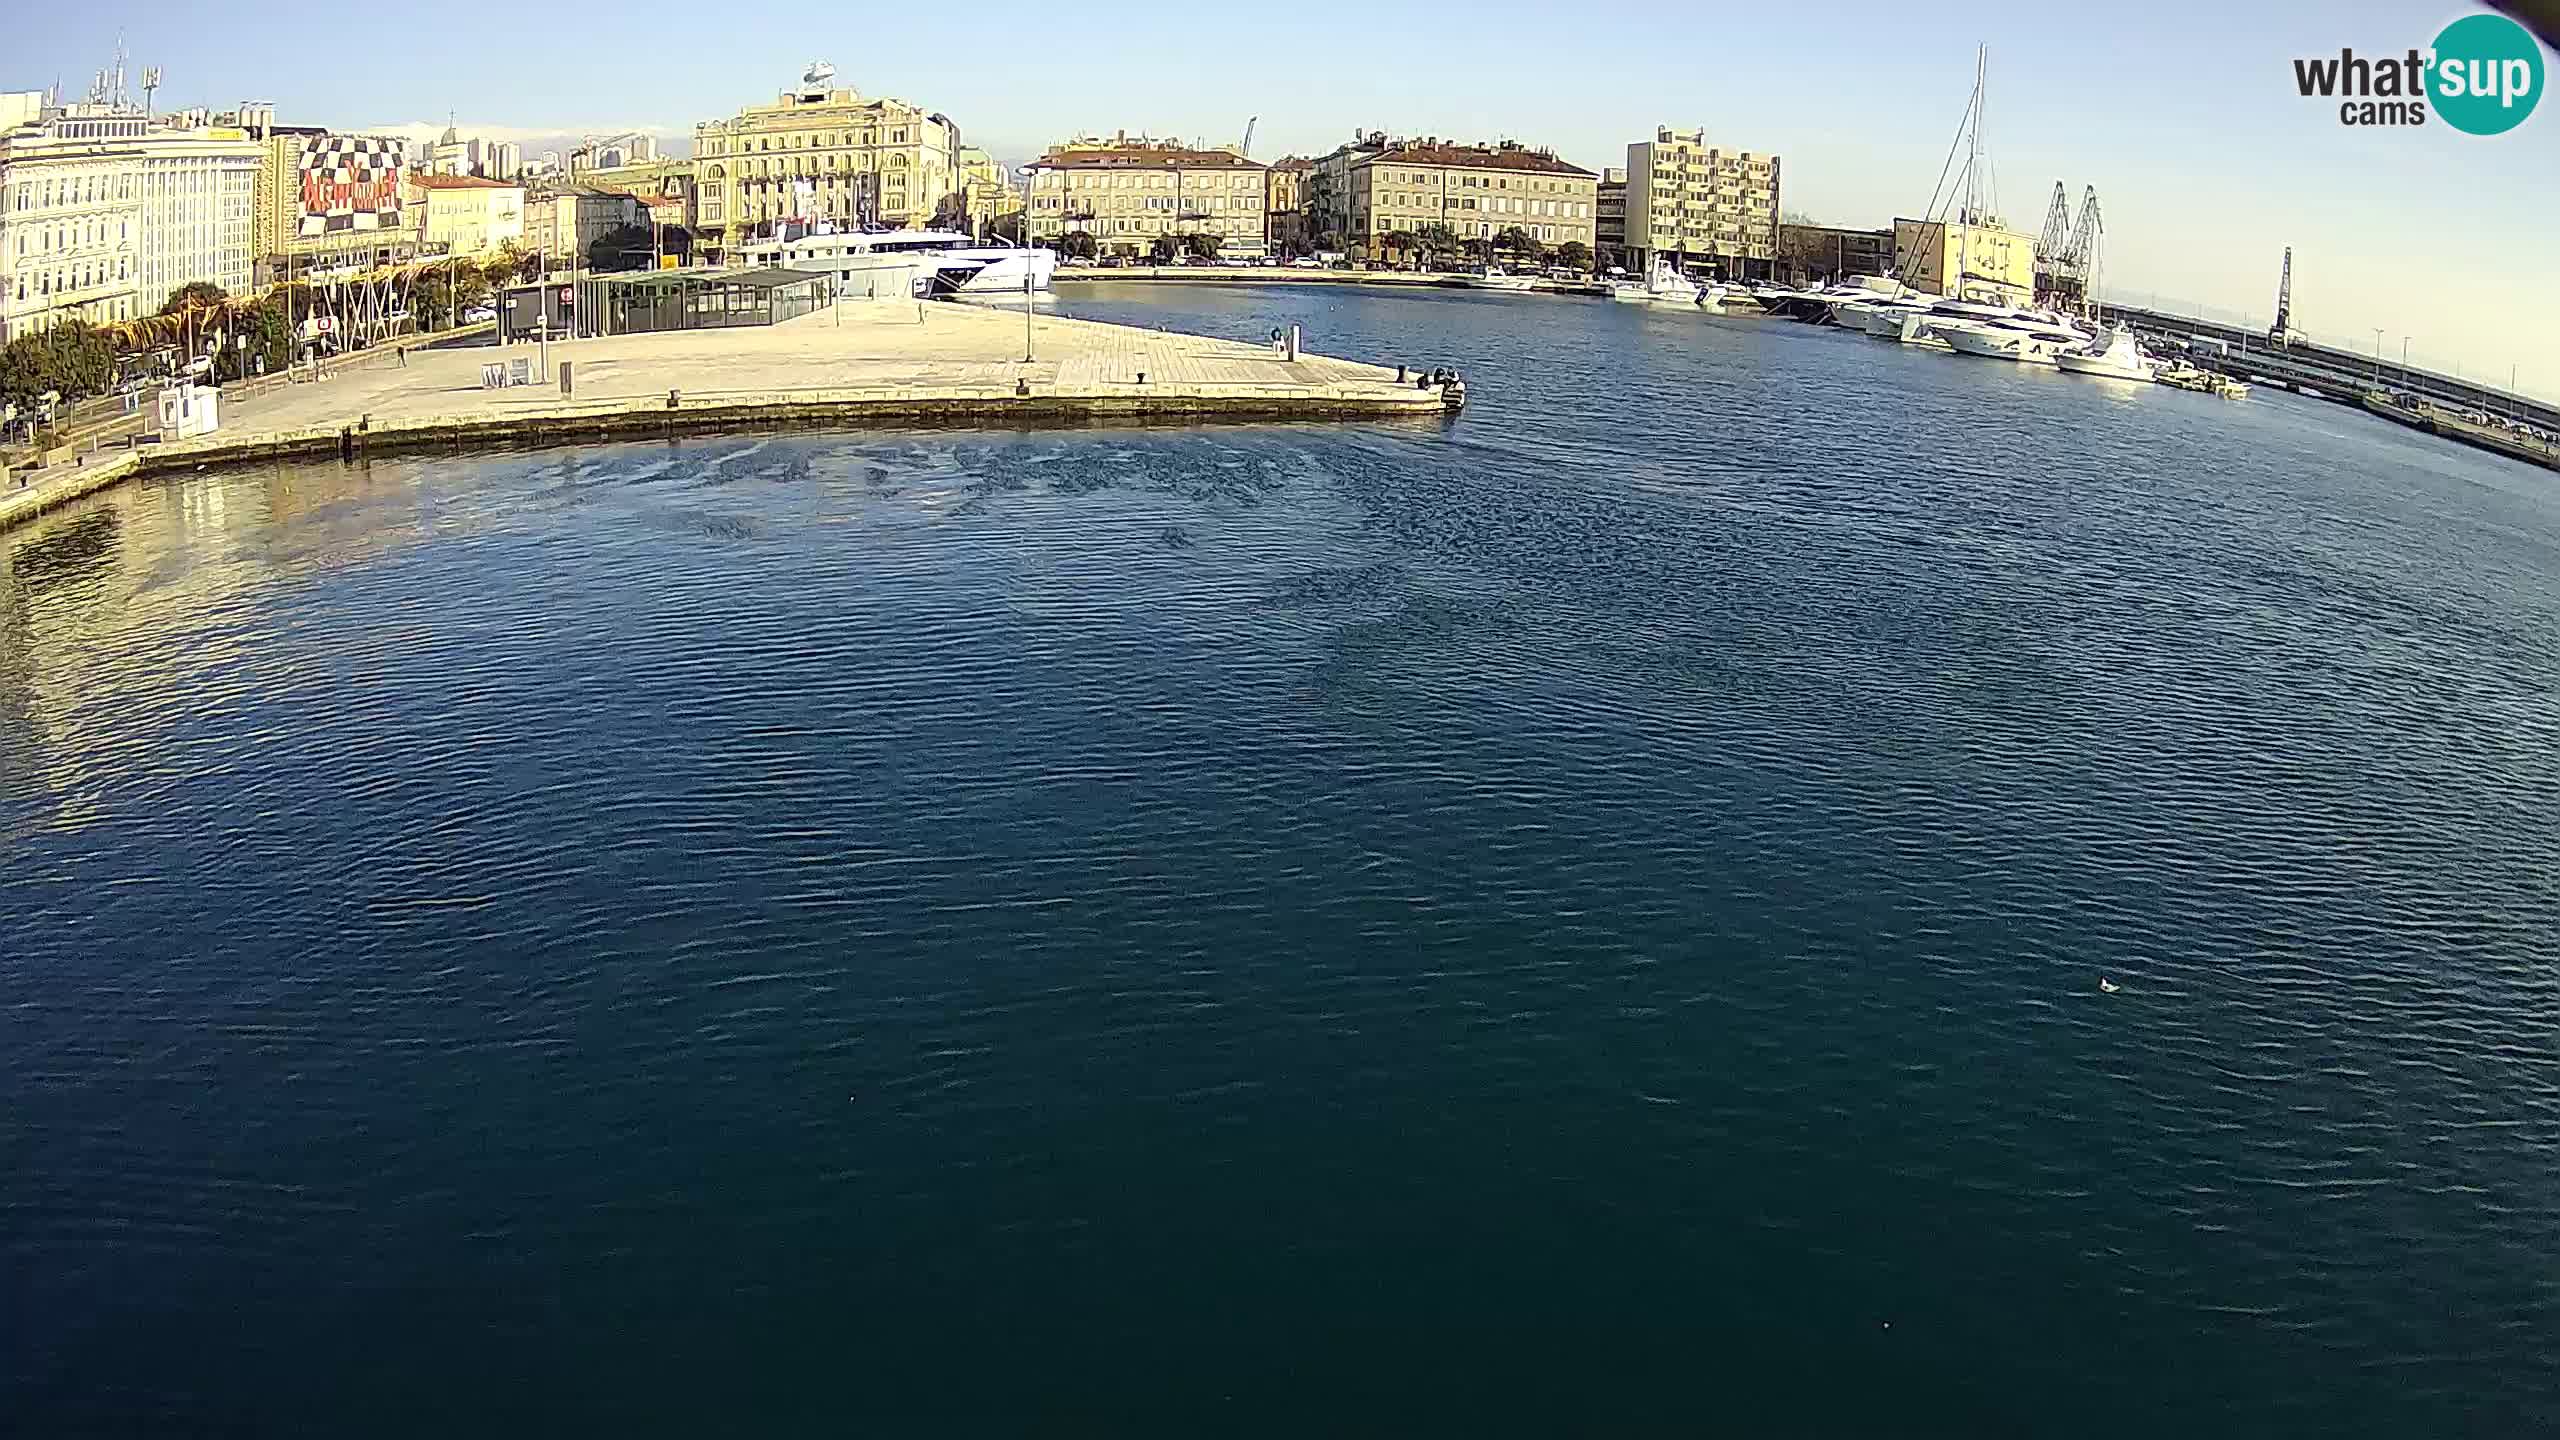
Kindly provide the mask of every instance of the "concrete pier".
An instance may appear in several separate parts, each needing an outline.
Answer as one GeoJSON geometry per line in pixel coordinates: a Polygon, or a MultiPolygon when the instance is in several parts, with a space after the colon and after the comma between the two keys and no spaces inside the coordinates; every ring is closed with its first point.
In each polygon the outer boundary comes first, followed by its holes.
{"type": "Polygon", "coordinates": [[[0,483],[0,528],[134,475],[302,455],[353,454],[471,443],[547,442],[669,435],[782,424],[1072,423],[1113,419],[1415,418],[1445,415],[1452,397],[1392,368],[1241,343],[1035,314],[1027,326],[1022,311],[949,303],[863,302],[815,312],[777,326],[686,331],[553,343],[547,383],[484,390],[483,366],[538,357],[533,345],[425,350],[311,381],[225,396],[221,431],[202,439],[96,452],[0,483]]]}

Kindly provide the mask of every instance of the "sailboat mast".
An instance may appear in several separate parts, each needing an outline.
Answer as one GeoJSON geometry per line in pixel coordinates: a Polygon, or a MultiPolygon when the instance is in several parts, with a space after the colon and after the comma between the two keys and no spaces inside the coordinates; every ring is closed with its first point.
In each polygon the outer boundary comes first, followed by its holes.
{"type": "Polygon", "coordinates": [[[1985,70],[1987,46],[1977,46],[1977,80],[1972,99],[1972,123],[1968,131],[1968,147],[1965,174],[1965,195],[1959,214],[1959,237],[1957,275],[1950,292],[1957,299],[1964,297],[1963,282],[1969,274],[1969,231],[1979,206],[1981,130],[1985,100],[1985,70]]]}

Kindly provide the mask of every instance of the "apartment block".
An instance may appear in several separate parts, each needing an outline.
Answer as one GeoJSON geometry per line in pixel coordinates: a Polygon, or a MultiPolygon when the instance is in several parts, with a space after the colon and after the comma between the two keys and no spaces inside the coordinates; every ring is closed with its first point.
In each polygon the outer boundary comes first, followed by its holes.
{"type": "Polygon", "coordinates": [[[1399,251],[1402,238],[1443,224],[1462,241],[1490,240],[1516,227],[1542,246],[1596,242],[1598,175],[1560,160],[1552,151],[1515,142],[1467,145],[1435,139],[1391,140],[1375,131],[1314,161],[1308,184],[1314,228],[1342,235],[1353,252],[1377,260],[1399,251]]]}
{"type": "Polygon", "coordinates": [[[1119,135],[1109,139],[1081,138],[1053,147],[1030,167],[1028,230],[1030,243],[1057,247],[1068,233],[1090,233],[1100,254],[1142,257],[1151,251],[1158,237],[1203,234],[1218,238],[1220,258],[1258,258],[1268,253],[1268,170],[1233,148],[1195,148],[1178,141],[1119,135]]]}
{"type": "Polygon", "coordinates": [[[1704,132],[1659,128],[1653,140],[1628,146],[1625,219],[1628,268],[1643,271],[1662,258],[1686,272],[1730,279],[1768,279],[1777,261],[1781,169],[1779,157],[1711,146],[1704,132]]]}

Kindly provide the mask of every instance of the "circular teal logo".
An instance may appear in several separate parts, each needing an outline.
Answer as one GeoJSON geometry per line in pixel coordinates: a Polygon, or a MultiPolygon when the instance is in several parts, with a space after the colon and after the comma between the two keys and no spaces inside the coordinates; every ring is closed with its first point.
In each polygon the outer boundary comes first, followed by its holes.
{"type": "Polygon", "coordinates": [[[2544,64],[2539,45],[2522,25],[2502,15],[2477,14],[2454,21],[2436,37],[2426,78],[2426,95],[2437,116],[2457,129],[2474,135],[2495,135],[2513,128],[2531,114],[2544,88],[2544,64]]]}

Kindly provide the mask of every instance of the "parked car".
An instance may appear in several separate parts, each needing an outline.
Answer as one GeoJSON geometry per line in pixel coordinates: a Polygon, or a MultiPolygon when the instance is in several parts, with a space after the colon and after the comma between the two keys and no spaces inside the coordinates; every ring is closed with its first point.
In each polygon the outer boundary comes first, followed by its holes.
{"type": "Polygon", "coordinates": [[[1087,257],[1068,257],[1060,263],[1066,267],[1089,268],[1095,267],[1097,263],[1094,259],[1087,257]]]}
{"type": "Polygon", "coordinates": [[[1124,257],[1114,255],[1102,258],[1096,262],[1099,268],[1126,268],[1127,262],[1124,257]]]}
{"type": "Polygon", "coordinates": [[[1319,269],[1323,268],[1322,262],[1310,257],[1301,256],[1288,262],[1290,268],[1319,269]]]}

